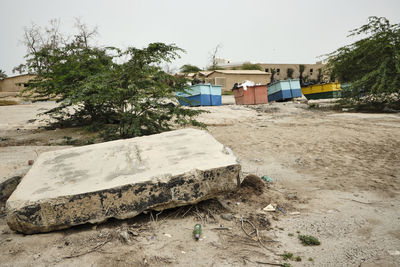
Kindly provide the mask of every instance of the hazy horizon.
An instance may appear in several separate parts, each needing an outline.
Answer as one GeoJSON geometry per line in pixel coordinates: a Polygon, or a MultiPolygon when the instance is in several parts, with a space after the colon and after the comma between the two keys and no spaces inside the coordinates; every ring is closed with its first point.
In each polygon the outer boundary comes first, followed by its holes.
{"type": "Polygon", "coordinates": [[[171,64],[171,68],[178,68],[184,64],[192,64],[202,68],[208,65],[211,51],[220,43],[221,47],[218,57],[237,62],[247,61],[273,63],[314,63],[320,60],[319,56],[329,53],[354,40],[346,37],[349,31],[366,23],[369,16],[387,17],[392,24],[400,22],[400,1],[396,0],[373,1],[369,0],[337,1],[330,0],[288,1],[230,1],[226,0],[214,1],[207,0],[199,2],[178,0],[168,1],[155,0],[139,1],[70,1],[66,2],[45,0],[31,1],[20,1],[2,0],[1,4],[4,15],[0,19],[2,36],[0,44],[0,69],[5,70],[8,76],[13,76],[12,69],[24,61],[26,49],[21,43],[25,27],[34,23],[40,26],[46,26],[51,19],[60,19],[62,32],[72,34],[75,18],[79,18],[89,26],[97,26],[99,34],[97,38],[99,45],[108,45],[123,48],[130,46],[141,48],[152,42],[174,43],[187,51],[180,59],[171,64]]]}

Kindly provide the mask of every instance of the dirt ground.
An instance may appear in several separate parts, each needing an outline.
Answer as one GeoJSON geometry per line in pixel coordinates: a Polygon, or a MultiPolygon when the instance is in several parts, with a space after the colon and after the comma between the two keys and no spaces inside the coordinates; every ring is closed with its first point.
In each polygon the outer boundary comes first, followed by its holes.
{"type": "MultiPolygon", "coordinates": [[[[150,211],[135,218],[123,221],[113,220],[97,225],[84,225],[67,230],[35,235],[24,235],[12,232],[7,225],[3,210],[4,203],[0,203],[0,266],[250,266],[281,266],[285,263],[295,266],[400,266],[400,114],[386,114],[347,113],[309,109],[305,103],[289,102],[252,106],[235,106],[231,96],[224,96],[222,106],[201,108],[211,112],[200,115],[200,120],[208,124],[208,131],[218,140],[230,148],[242,163],[243,177],[252,174],[271,177],[273,182],[264,182],[262,191],[249,187],[243,187],[237,192],[195,205],[164,211],[160,213],[150,211]],[[299,240],[298,235],[313,235],[322,243],[317,246],[303,246],[299,240]],[[201,239],[197,241],[193,240],[192,231],[195,223],[201,223],[203,228],[201,239]],[[280,209],[274,212],[262,211],[269,203],[280,209]],[[231,221],[221,218],[222,213],[226,217],[233,214],[231,221]],[[294,256],[290,259],[284,259],[289,252],[294,256]]],[[[54,106],[52,102],[39,103],[0,107],[0,175],[4,176],[44,151],[52,149],[61,149],[68,145],[92,143],[94,138],[80,129],[46,130],[39,127],[45,125],[36,118],[36,114],[54,106]]]]}

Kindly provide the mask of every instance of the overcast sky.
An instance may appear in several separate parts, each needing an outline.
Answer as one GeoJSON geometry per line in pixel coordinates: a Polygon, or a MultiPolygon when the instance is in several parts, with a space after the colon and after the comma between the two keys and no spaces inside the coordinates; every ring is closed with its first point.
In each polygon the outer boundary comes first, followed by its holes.
{"type": "Polygon", "coordinates": [[[69,34],[73,32],[74,18],[78,17],[89,26],[98,26],[98,44],[115,46],[123,48],[130,46],[143,47],[152,42],[174,43],[187,51],[173,66],[178,67],[187,63],[193,64],[203,68],[209,63],[210,53],[219,43],[222,47],[217,56],[235,61],[249,61],[273,63],[313,63],[319,60],[318,56],[331,52],[351,41],[347,36],[349,31],[366,23],[368,16],[384,16],[394,23],[400,23],[400,0],[269,0],[202,0],[198,1],[184,0],[149,0],[131,1],[115,0],[111,1],[99,0],[71,0],[67,1],[55,0],[0,0],[0,25],[1,29],[0,42],[0,67],[10,76],[14,67],[24,62],[25,48],[20,42],[22,38],[24,26],[28,26],[32,23],[42,26],[47,25],[49,20],[55,18],[61,20],[63,31],[69,34]]]}

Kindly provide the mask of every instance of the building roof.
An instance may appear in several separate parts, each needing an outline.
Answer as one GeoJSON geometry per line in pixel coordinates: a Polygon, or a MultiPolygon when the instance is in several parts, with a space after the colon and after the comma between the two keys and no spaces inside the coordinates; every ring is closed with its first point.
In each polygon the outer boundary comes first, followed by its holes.
{"type": "Polygon", "coordinates": [[[13,76],[9,76],[3,79],[3,80],[8,79],[16,78],[24,76],[36,76],[33,74],[28,73],[26,74],[22,74],[13,76]]]}
{"type": "Polygon", "coordinates": [[[207,76],[213,72],[214,71],[199,71],[198,73],[203,76],[207,76]]]}
{"type": "MultiPolygon", "coordinates": [[[[226,74],[255,74],[264,75],[269,74],[269,73],[258,70],[215,70],[214,72],[226,74]]],[[[209,76],[208,74],[207,76],[209,76]]]]}

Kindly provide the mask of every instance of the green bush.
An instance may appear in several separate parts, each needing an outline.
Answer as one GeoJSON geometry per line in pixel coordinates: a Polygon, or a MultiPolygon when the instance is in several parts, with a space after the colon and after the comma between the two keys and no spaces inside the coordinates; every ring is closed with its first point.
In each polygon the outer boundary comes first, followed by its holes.
{"type": "Polygon", "coordinates": [[[101,48],[88,46],[86,42],[82,43],[82,38],[78,36],[68,44],[53,46],[44,46],[40,49],[33,51],[27,55],[27,65],[29,70],[36,74],[35,78],[27,83],[27,88],[24,93],[36,98],[44,99],[56,98],[59,105],[46,112],[53,120],[53,125],[60,127],[69,126],[84,126],[88,129],[101,131],[104,139],[127,138],[158,133],[169,130],[176,125],[191,125],[205,127],[193,118],[202,111],[181,107],[177,102],[177,97],[173,92],[185,90],[187,80],[182,77],[176,77],[165,72],[161,69],[161,65],[176,59],[183,50],[174,45],[169,45],[162,43],[153,43],[142,49],[130,47],[123,51],[114,47],[101,48]]]}
{"type": "Polygon", "coordinates": [[[316,237],[308,235],[299,235],[298,237],[302,244],[306,246],[309,246],[320,245],[320,241],[316,237]]]}

